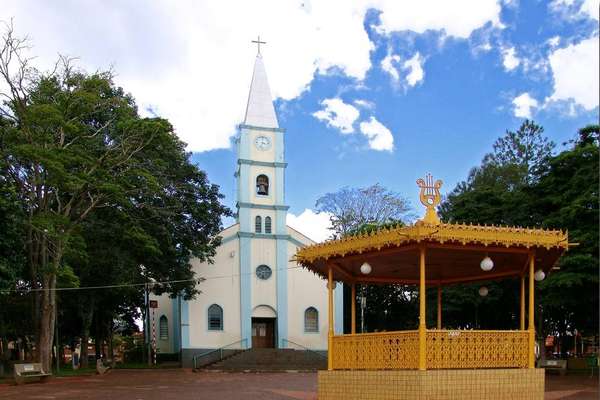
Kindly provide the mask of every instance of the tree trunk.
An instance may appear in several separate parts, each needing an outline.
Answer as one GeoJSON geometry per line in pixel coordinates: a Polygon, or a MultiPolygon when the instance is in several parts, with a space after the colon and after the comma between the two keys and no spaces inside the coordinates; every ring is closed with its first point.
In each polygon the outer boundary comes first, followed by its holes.
{"type": "Polygon", "coordinates": [[[53,273],[48,273],[44,275],[42,287],[46,289],[41,292],[40,326],[37,344],[39,361],[42,365],[44,371],[51,371],[52,365],[52,348],[54,337],[55,309],[55,297],[56,275],[53,273]]]}
{"type": "Polygon", "coordinates": [[[81,368],[87,368],[89,364],[88,361],[88,344],[91,324],[93,315],[94,305],[94,301],[93,296],[89,303],[85,301],[81,301],[79,312],[81,318],[82,328],[81,337],[82,339],[80,357],[80,364],[81,368]]]}

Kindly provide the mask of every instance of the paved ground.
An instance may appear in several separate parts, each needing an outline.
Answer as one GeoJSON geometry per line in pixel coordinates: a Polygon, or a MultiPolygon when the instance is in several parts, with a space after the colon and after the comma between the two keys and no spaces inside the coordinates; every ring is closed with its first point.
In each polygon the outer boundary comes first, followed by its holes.
{"type": "MultiPolygon", "coordinates": [[[[37,400],[47,399],[138,400],[200,399],[205,400],[262,399],[301,400],[316,399],[316,373],[264,373],[260,374],[246,373],[193,373],[188,370],[172,369],[174,370],[116,370],[104,376],[61,378],[54,379],[45,384],[34,383],[21,386],[0,385],[0,399],[37,400]]],[[[598,379],[581,376],[546,376],[546,400],[595,400],[599,398],[598,379]]]]}

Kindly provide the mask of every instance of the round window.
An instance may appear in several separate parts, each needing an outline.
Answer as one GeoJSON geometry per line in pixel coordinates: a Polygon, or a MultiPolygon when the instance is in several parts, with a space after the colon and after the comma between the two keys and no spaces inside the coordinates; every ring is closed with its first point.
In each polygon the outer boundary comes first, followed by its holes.
{"type": "Polygon", "coordinates": [[[272,273],[272,271],[270,267],[266,265],[261,265],[256,268],[256,276],[260,279],[265,280],[271,277],[272,273]]]}

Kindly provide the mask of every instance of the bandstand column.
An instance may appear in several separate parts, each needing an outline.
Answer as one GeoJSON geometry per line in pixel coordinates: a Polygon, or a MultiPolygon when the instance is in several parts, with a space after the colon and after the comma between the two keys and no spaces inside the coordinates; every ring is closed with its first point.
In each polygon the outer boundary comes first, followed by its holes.
{"type": "Polygon", "coordinates": [[[442,329],[442,290],[441,285],[438,285],[437,292],[437,329],[440,330],[442,329]]]}
{"type": "Polygon", "coordinates": [[[333,307],[334,307],[333,300],[333,271],[331,265],[328,268],[328,324],[329,322],[328,331],[328,370],[333,370],[333,346],[334,324],[334,320],[333,316],[334,312],[333,307]]]}
{"type": "Polygon", "coordinates": [[[420,246],[420,274],[419,297],[419,330],[418,328],[419,336],[419,360],[418,364],[419,370],[426,370],[426,288],[425,265],[425,246],[420,246]]]}
{"type": "Polygon", "coordinates": [[[356,284],[352,282],[351,287],[351,333],[354,334],[356,333],[356,284]]]}
{"type": "Polygon", "coordinates": [[[534,276],[535,260],[534,253],[531,253],[529,257],[529,300],[528,321],[529,343],[529,357],[528,368],[535,368],[535,355],[534,351],[535,347],[535,337],[534,314],[534,276]]]}
{"type": "Polygon", "coordinates": [[[525,330],[525,274],[521,275],[520,284],[521,282],[520,289],[520,330],[525,330]]]}

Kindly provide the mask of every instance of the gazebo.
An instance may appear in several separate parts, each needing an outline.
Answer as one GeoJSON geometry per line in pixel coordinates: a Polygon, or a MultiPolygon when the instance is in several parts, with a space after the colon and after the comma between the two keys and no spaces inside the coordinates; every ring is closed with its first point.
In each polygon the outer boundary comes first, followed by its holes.
{"type": "Polygon", "coordinates": [[[441,181],[434,181],[429,174],[425,180],[419,178],[420,200],[426,208],[426,216],[412,225],[382,229],[326,242],[300,249],[295,258],[301,265],[328,280],[329,295],[328,370],[319,372],[319,399],[354,399],[411,398],[444,399],[449,398],[472,399],[495,398],[528,399],[543,399],[544,371],[535,368],[534,288],[536,280],[540,280],[551,271],[559,257],[569,247],[568,234],[561,231],[529,228],[448,223],[441,222],[436,212],[440,199],[441,181]],[[442,328],[442,289],[449,285],[503,279],[520,279],[520,324],[511,330],[450,330],[442,328]],[[417,330],[388,332],[356,333],[356,284],[398,284],[419,285],[419,322],[417,330]],[[352,294],[351,316],[351,333],[334,335],[333,328],[334,307],[332,290],[336,281],[350,285],[352,294]],[[437,288],[437,323],[435,327],[426,326],[426,287],[437,288]]]}

